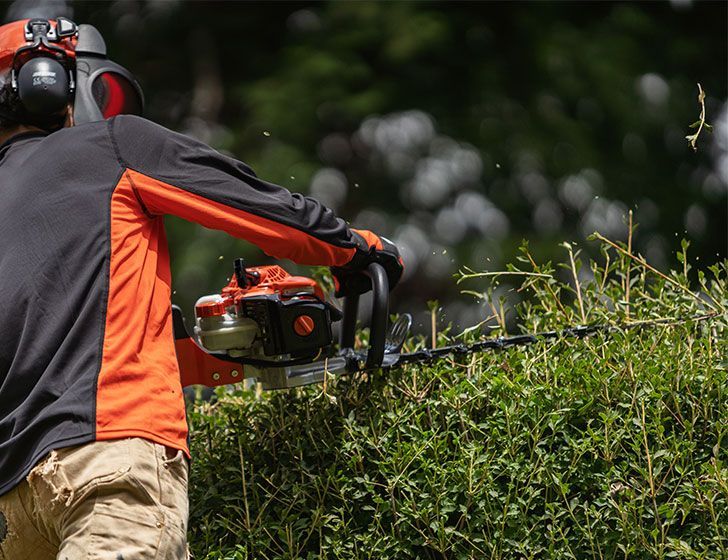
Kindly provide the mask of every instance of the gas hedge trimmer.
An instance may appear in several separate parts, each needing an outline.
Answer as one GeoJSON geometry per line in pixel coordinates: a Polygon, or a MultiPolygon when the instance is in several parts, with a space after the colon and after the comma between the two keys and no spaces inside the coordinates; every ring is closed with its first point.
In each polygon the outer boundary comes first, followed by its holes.
{"type": "Polygon", "coordinates": [[[358,311],[358,295],[344,298],[343,312],[327,301],[320,285],[314,279],[291,275],[277,265],[246,268],[242,259],[236,259],[233,277],[221,293],[200,298],[196,303],[194,334],[199,343],[187,332],[180,308],[173,306],[175,341],[183,386],[195,384],[214,386],[239,382],[244,378],[255,378],[267,389],[290,388],[323,381],[327,374],[340,375],[368,369],[392,367],[399,362],[401,348],[409,333],[412,318],[405,314],[389,327],[389,290],[387,277],[381,265],[371,264],[366,272],[372,280],[373,304],[369,348],[361,351],[354,350],[355,334],[358,311]],[[335,350],[332,323],[342,321],[339,351],[335,350]]]}
{"type": "Polygon", "coordinates": [[[256,378],[266,390],[296,387],[324,381],[326,375],[338,376],[363,371],[431,361],[451,356],[462,356],[483,351],[532,344],[538,341],[571,337],[581,338],[597,333],[621,329],[704,320],[713,317],[715,313],[683,318],[636,322],[623,325],[581,325],[560,330],[480,340],[468,345],[458,344],[403,353],[402,348],[410,332],[412,317],[406,313],[389,325],[389,288],[386,274],[380,264],[371,264],[366,271],[372,282],[373,299],[368,349],[358,350],[354,348],[360,296],[344,297],[343,312],[327,301],[320,285],[310,278],[291,275],[277,265],[246,268],[242,259],[236,259],[233,276],[221,293],[200,298],[195,305],[194,339],[187,331],[180,307],[173,306],[175,342],[183,386],[198,384],[212,387],[240,382],[247,378],[256,378]],[[342,321],[339,349],[335,348],[332,323],[342,321]]]}

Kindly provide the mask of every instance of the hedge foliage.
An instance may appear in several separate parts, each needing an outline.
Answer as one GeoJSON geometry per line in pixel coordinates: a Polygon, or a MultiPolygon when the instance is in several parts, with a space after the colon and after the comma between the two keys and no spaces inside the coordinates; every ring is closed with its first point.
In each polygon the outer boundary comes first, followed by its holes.
{"type": "MultiPolygon", "coordinates": [[[[195,559],[329,558],[333,559],[608,558],[728,558],[728,466],[726,462],[726,305],[726,262],[699,271],[690,270],[684,243],[678,269],[664,275],[620,245],[601,239],[603,262],[581,265],[578,252],[566,244],[564,265],[536,264],[525,246],[521,260],[507,275],[523,277],[518,323],[524,331],[551,330],[578,323],[619,323],[716,313],[710,320],[629,328],[580,340],[569,338],[455,360],[342,379],[321,386],[264,394],[238,389],[218,390],[216,402],[195,404],[190,411],[192,450],[190,538],[195,559]]],[[[498,276],[468,276],[468,286],[485,287],[498,276]]],[[[428,342],[412,339],[409,349],[428,342]]]]}

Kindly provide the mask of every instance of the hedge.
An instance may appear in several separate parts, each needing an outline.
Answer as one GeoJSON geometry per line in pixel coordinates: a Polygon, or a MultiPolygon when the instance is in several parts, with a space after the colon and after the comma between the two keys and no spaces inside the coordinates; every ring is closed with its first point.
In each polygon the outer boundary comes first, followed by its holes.
{"type": "MultiPolygon", "coordinates": [[[[213,402],[196,402],[189,408],[192,442],[190,542],[195,559],[283,559],[680,558],[728,558],[728,470],[724,438],[728,416],[726,405],[726,261],[701,270],[691,270],[684,242],[677,269],[663,274],[623,245],[600,238],[602,258],[583,264],[578,251],[566,243],[563,265],[536,264],[525,245],[519,262],[501,275],[464,273],[464,287],[482,289],[481,297],[503,322],[506,304],[491,295],[499,282],[520,279],[517,331],[556,329],[572,324],[629,323],[634,326],[580,340],[568,338],[436,363],[339,379],[322,386],[262,394],[239,387],[218,390],[213,402]],[[638,327],[640,321],[693,316],[712,313],[711,318],[638,327]]],[[[508,315],[499,329],[473,329],[460,339],[502,334],[508,315]]],[[[428,338],[410,339],[408,349],[429,344],[428,338]]],[[[451,342],[448,332],[441,332],[438,344],[451,342]]]]}

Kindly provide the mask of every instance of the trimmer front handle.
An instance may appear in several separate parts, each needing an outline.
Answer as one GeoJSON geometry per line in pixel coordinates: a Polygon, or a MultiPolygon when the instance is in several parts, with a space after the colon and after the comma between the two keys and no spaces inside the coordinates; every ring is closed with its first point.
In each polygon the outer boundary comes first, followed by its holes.
{"type": "MultiPolygon", "coordinates": [[[[369,345],[367,353],[365,366],[367,369],[379,367],[383,364],[385,351],[389,311],[389,284],[387,275],[384,268],[377,263],[371,263],[365,272],[371,278],[373,298],[369,345]]],[[[340,342],[342,354],[354,352],[355,335],[359,304],[359,295],[352,295],[344,298],[343,313],[340,342]]]]}

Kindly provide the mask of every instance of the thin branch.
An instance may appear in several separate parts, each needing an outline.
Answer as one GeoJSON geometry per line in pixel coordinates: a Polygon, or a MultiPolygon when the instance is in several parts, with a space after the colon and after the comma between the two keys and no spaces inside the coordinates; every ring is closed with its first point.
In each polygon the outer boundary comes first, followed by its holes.
{"type": "Polygon", "coordinates": [[[456,281],[459,285],[462,281],[474,278],[487,277],[510,276],[525,276],[529,277],[552,278],[552,276],[548,274],[528,272],[524,271],[506,271],[471,273],[467,274],[461,270],[461,277],[456,281]]]}
{"type": "MultiPolygon", "coordinates": [[[[629,320],[630,312],[630,288],[631,280],[630,276],[631,270],[631,265],[628,261],[627,266],[625,288],[626,316],[627,320],[629,320]]],[[[628,236],[628,245],[627,249],[628,253],[632,253],[633,222],[633,212],[630,208],[629,213],[628,236]]]]}
{"type": "MultiPolygon", "coordinates": [[[[568,314],[557,296],[551,288],[548,282],[544,284],[547,291],[548,291],[563,314],[568,318],[568,314]]],[[[533,268],[536,269],[537,265],[530,253],[531,252],[526,251],[526,255],[530,262],[533,268]]],[[[537,274],[536,272],[532,274],[537,274]]]]}
{"type": "MultiPolygon", "coordinates": [[[[654,273],[667,282],[676,287],[696,300],[705,305],[708,305],[715,310],[715,308],[697,294],[693,293],[690,289],[664,274],[649,264],[643,259],[629,252],[604,236],[597,232],[595,232],[594,237],[606,243],[612,247],[654,273]]],[[[708,294],[707,294],[710,299],[714,301],[723,311],[723,306],[717,302],[708,294]]]]}
{"type": "Polygon", "coordinates": [[[569,255],[571,268],[575,284],[576,290],[579,306],[582,324],[586,324],[586,318],[579,279],[572,248],[570,244],[564,242],[563,246],[567,249],[569,255]]]}
{"type": "Polygon", "coordinates": [[[710,131],[713,127],[705,122],[706,115],[705,104],[705,93],[700,83],[698,83],[698,102],[701,108],[699,120],[692,124],[690,128],[698,127],[698,130],[693,134],[685,137],[694,151],[697,151],[697,140],[703,128],[710,131]]]}
{"type": "Polygon", "coordinates": [[[251,528],[250,519],[249,507],[247,495],[247,489],[246,478],[242,446],[239,435],[237,439],[238,446],[239,456],[241,471],[241,479],[243,496],[245,516],[245,529],[249,532],[251,528]]]}
{"type": "Polygon", "coordinates": [[[658,529],[664,542],[664,531],[656,499],[656,492],[654,480],[652,461],[648,443],[646,424],[646,417],[644,404],[644,400],[640,400],[641,410],[641,429],[643,437],[648,468],[648,479],[654,512],[655,520],[658,529]]]}

